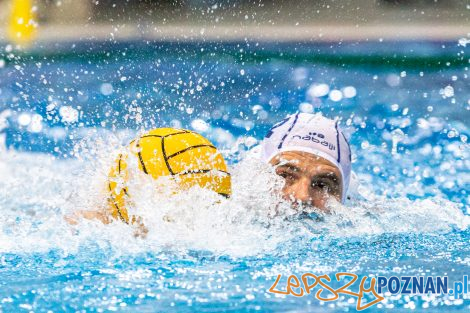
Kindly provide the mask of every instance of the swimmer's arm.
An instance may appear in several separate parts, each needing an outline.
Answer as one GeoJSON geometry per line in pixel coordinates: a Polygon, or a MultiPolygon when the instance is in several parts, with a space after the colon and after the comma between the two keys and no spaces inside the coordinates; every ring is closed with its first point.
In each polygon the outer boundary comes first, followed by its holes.
{"type": "MultiPolygon", "coordinates": [[[[77,225],[80,218],[84,218],[90,220],[100,220],[103,224],[107,224],[111,223],[114,219],[108,210],[104,210],[99,211],[87,210],[80,210],[64,217],[65,220],[71,225],[77,225]]],[[[140,217],[133,216],[131,224],[135,226],[135,230],[134,237],[140,237],[145,238],[148,232],[147,227],[143,223],[142,218],[140,217]]]]}
{"type": "Polygon", "coordinates": [[[91,210],[81,210],[68,215],[67,215],[63,218],[71,225],[77,225],[79,221],[80,218],[84,218],[90,220],[96,219],[100,221],[105,224],[107,224],[111,223],[111,218],[112,218],[108,212],[104,210],[97,211],[91,210]]]}

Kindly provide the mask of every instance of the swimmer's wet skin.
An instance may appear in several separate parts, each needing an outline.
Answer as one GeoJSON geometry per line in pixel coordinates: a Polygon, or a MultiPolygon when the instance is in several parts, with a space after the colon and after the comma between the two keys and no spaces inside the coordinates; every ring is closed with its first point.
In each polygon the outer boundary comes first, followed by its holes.
{"type": "Polygon", "coordinates": [[[261,144],[262,148],[261,156],[262,160],[276,167],[276,173],[286,180],[282,191],[285,199],[291,201],[295,205],[315,207],[327,212],[327,200],[332,197],[343,203],[346,199],[351,173],[351,152],[349,144],[344,134],[338,127],[338,123],[319,114],[297,113],[286,118],[272,127],[261,144]]]}

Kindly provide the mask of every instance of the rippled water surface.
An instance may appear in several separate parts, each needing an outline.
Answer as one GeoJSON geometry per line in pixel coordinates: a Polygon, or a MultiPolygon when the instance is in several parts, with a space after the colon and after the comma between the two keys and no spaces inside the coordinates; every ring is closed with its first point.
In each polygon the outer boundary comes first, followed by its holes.
{"type": "MultiPolygon", "coordinates": [[[[124,43],[95,43],[47,45],[22,54],[5,45],[0,45],[0,286],[0,311],[124,311],[163,312],[272,311],[285,312],[354,311],[355,299],[344,295],[334,302],[320,302],[312,294],[299,298],[268,293],[278,274],[331,274],[350,271],[359,275],[406,276],[425,275],[448,276],[451,283],[470,272],[470,195],[469,123],[470,119],[469,48],[455,43],[414,43],[270,44],[252,43],[226,44],[124,43]],[[104,183],[110,165],[119,148],[141,131],[160,126],[185,127],[201,132],[217,145],[228,160],[233,179],[233,195],[229,200],[200,189],[181,194],[157,191],[143,174],[132,183],[136,213],[143,217],[150,231],[145,239],[134,237],[134,230],[121,223],[103,225],[96,221],[84,221],[71,227],[63,217],[76,211],[100,208],[105,200],[104,183]],[[270,168],[251,157],[251,151],[272,124],[297,110],[322,113],[330,118],[337,118],[352,142],[353,168],[358,177],[351,199],[344,206],[335,205],[334,213],[317,221],[298,217],[272,192],[282,184],[270,168]]],[[[469,311],[469,294],[456,299],[452,296],[390,296],[367,311],[426,309],[433,311],[469,311]]]]}

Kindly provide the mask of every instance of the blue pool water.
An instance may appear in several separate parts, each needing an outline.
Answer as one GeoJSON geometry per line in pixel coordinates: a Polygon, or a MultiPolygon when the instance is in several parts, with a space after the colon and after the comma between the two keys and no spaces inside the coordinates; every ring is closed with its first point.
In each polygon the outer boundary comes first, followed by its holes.
{"type": "MultiPolygon", "coordinates": [[[[470,112],[469,48],[455,42],[345,43],[338,44],[196,43],[95,43],[46,44],[27,53],[16,52],[10,45],[0,45],[0,303],[0,311],[11,312],[85,311],[196,312],[343,312],[356,310],[355,298],[343,294],[334,302],[321,302],[311,294],[301,297],[268,293],[278,274],[284,277],[309,272],[320,275],[350,272],[363,276],[448,276],[451,283],[470,273],[470,152],[468,144],[470,112]],[[104,202],[104,180],[117,149],[140,131],[161,126],[185,127],[201,132],[218,146],[229,161],[233,179],[233,197],[216,202],[212,193],[191,192],[175,196],[162,196],[136,184],[136,211],[148,222],[148,238],[134,238],[132,229],[118,222],[107,226],[91,220],[70,227],[63,217],[78,210],[98,208],[104,202]],[[251,148],[257,144],[271,125],[296,110],[321,112],[328,117],[337,118],[352,142],[353,168],[360,180],[352,199],[319,222],[294,216],[270,190],[281,183],[266,166],[249,157],[251,148]],[[282,206],[284,215],[272,217],[272,211],[282,206]],[[171,215],[172,223],[162,221],[164,215],[171,215]]],[[[387,295],[385,300],[366,311],[469,311],[470,293],[457,299],[450,295],[387,295]]]]}

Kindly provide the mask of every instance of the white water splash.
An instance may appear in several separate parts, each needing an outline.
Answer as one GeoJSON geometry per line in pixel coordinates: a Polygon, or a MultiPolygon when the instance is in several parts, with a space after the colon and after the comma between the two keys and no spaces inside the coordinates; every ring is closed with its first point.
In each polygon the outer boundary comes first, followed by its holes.
{"type": "Polygon", "coordinates": [[[46,155],[6,152],[0,156],[0,171],[3,177],[0,183],[0,211],[3,217],[0,223],[0,252],[28,253],[57,249],[65,255],[76,252],[79,248],[92,244],[104,248],[111,248],[117,255],[144,252],[171,251],[185,253],[190,250],[203,250],[219,255],[244,256],[274,252],[279,245],[299,238],[314,239],[318,236],[351,236],[390,233],[429,232],[446,232],[455,229],[467,229],[470,224],[470,217],[464,215],[457,204],[441,199],[410,200],[406,198],[392,199],[371,195],[365,200],[355,200],[344,206],[336,203],[331,205],[333,214],[322,216],[322,221],[291,219],[294,212],[287,203],[283,202],[276,192],[282,186],[282,182],[268,166],[253,159],[244,160],[231,168],[233,182],[233,195],[228,200],[210,191],[194,188],[184,193],[174,194],[168,189],[155,188],[163,181],[152,181],[144,174],[136,174],[136,179],[130,183],[129,189],[135,203],[132,213],[141,216],[150,232],[145,239],[134,237],[134,229],[120,222],[105,225],[97,221],[82,220],[77,226],[70,226],[64,220],[64,215],[74,211],[98,209],[105,205],[106,191],[105,185],[106,175],[113,158],[109,150],[101,150],[98,146],[96,155],[107,156],[93,159],[58,160],[46,155]]]}
{"type": "Polygon", "coordinates": [[[467,44],[470,44],[470,39],[468,38],[460,38],[458,42],[459,45],[465,47],[466,47],[467,44]]]}

